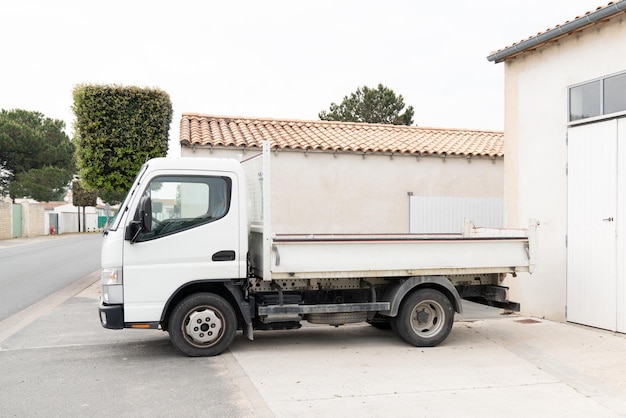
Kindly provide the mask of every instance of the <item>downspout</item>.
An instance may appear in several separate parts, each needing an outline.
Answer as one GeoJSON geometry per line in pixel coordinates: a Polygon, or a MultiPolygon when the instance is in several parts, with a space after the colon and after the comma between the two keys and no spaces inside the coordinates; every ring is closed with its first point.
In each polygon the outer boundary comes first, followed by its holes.
{"type": "Polygon", "coordinates": [[[626,0],[622,0],[602,8],[572,21],[548,30],[533,37],[494,53],[487,57],[488,61],[498,63],[502,62],[511,57],[520,53],[534,48],[540,45],[578,30],[595,23],[611,17],[619,13],[626,11],[626,0]]]}

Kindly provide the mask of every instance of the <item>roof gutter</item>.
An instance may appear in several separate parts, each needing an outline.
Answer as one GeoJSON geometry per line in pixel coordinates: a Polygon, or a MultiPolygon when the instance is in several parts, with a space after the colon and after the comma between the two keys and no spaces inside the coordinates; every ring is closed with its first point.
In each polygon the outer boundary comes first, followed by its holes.
{"type": "Polygon", "coordinates": [[[529,50],[533,49],[540,45],[559,38],[603,20],[610,18],[619,13],[626,11],[626,0],[621,0],[572,21],[548,30],[535,36],[516,44],[491,54],[487,57],[488,61],[498,63],[529,50]]]}

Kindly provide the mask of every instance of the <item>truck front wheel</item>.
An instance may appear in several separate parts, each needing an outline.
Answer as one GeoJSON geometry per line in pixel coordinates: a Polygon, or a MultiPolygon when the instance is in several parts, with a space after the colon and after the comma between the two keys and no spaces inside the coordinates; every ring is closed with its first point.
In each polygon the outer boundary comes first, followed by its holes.
{"type": "Polygon", "coordinates": [[[419,289],[408,295],[401,304],[397,316],[393,319],[396,331],[404,341],[418,347],[434,347],[446,339],[452,329],[454,317],[454,310],[452,304],[446,295],[434,289],[419,289]]]}
{"type": "Polygon", "coordinates": [[[224,351],[233,341],[237,328],[236,315],[234,309],[223,297],[210,293],[197,293],[182,300],[174,309],[170,318],[168,330],[172,344],[180,351],[188,356],[196,357],[217,355],[224,351]]]}

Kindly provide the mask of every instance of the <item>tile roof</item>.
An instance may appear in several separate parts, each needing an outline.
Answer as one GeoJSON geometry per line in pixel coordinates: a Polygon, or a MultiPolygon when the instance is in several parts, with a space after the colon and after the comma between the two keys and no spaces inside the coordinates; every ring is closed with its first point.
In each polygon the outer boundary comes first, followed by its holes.
{"type": "Polygon", "coordinates": [[[275,119],[203,115],[192,113],[183,113],[180,125],[180,144],[187,147],[200,146],[261,148],[263,140],[270,140],[272,148],[284,150],[315,150],[332,152],[379,153],[462,156],[503,157],[503,132],[494,131],[430,128],[414,126],[322,121],[282,120],[275,119]]]}
{"type": "Polygon", "coordinates": [[[618,1],[612,1],[605,5],[597,7],[595,10],[588,11],[583,15],[577,16],[573,19],[545,30],[513,44],[492,52],[488,57],[489,61],[501,62],[537,48],[543,45],[556,41],[573,33],[579,32],[593,25],[606,22],[611,18],[617,15],[622,14],[626,11],[626,0],[620,0],[618,1]]]}

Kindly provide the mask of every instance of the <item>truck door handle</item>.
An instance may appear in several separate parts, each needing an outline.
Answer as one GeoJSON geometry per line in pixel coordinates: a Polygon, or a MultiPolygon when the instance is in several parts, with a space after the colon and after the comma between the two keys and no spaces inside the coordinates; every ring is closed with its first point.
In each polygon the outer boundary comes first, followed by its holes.
{"type": "Polygon", "coordinates": [[[614,220],[614,218],[612,217],[607,218],[603,219],[603,221],[613,222],[614,220]]]}
{"type": "Polygon", "coordinates": [[[236,257],[236,255],[235,251],[229,250],[225,250],[223,251],[219,251],[212,255],[212,261],[234,261],[236,257]]]}

